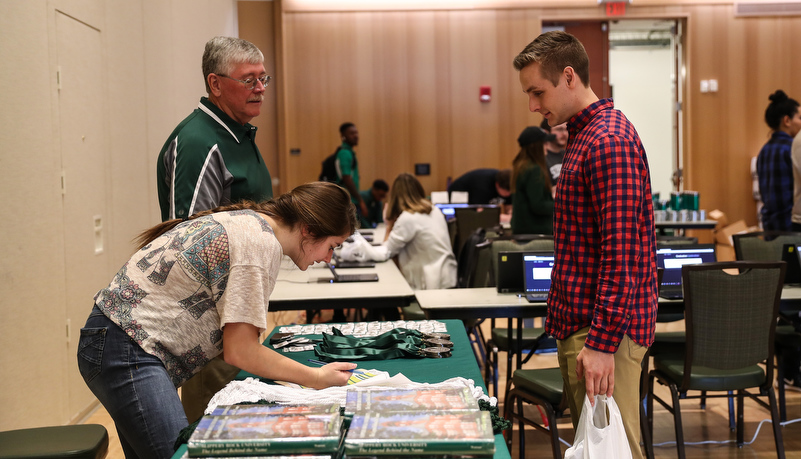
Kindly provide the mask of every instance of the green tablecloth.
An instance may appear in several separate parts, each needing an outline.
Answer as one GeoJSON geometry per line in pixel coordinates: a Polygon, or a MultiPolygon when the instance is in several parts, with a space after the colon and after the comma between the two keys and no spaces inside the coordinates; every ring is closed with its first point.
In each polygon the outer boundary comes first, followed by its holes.
{"type": "MultiPolygon", "coordinates": [[[[426,383],[437,383],[456,376],[472,379],[476,385],[482,387],[486,391],[481,373],[472,350],[462,322],[458,320],[442,320],[446,325],[454,345],[451,357],[440,359],[429,358],[413,359],[408,358],[400,359],[359,361],[359,368],[380,370],[389,372],[391,376],[401,373],[414,382],[426,383]]],[[[281,354],[306,365],[313,366],[307,360],[316,358],[314,351],[293,352],[281,354]]],[[[256,376],[241,370],[236,379],[242,380],[248,377],[256,376]]],[[[307,337],[321,339],[321,335],[302,335],[307,337]]],[[[269,335],[276,333],[278,326],[269,335]]],[[[269,336],[265,342],[269,341],[269,336]]]]}
{"type": "MultiPolygon", "coordinates": [[[[359,362],[359,368],[380,370],[389,372],[391,376],[401,373],[414,382],[436,383],[458,376],[473,380],[475,385],[486,390],[481,373],[472,350],[462,320],[441,320],[446,324],[448,332],[454,345],[451,357],[439,359],[430,358],[412,359],[371,360],[359,362]]],[[[511,457],[501,434],[495,436],[496,450],[495,459],[506,459],[511,457]]],[[[299,362],[309,365],[308,359],[316,358],[313,351],[286,353],[282,354],[299,362]]],[[[187,448],[185,444],[174,454],[173,459],[179,459],[187,448]]],[[[243,379],[256,376],[241,370],[236,379],[243,379]]],[[[269,334],[276,333],[279,326],[269,334]]],[[[269,342],[269,336],[264,344],[269,342]]],[[[263,380],[268,382],[272,380],[263,380]]]]}

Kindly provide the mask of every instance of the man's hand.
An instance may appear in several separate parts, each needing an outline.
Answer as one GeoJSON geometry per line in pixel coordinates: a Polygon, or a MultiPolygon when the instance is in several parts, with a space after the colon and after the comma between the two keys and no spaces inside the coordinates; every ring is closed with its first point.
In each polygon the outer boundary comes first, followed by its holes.
{"type": "Polygon", "coordinates": [[[366,218],[369,214],[369,210],[365,202],[361,199],[359,199],[359,203],[361,210],[362,216],[364,216],[366,218]]]}
{"type": "Polygon", "coordinates": [[[593,407],[595,400],[595,395],[605,394],[608,396],[612,396],[614,389],[614,373],[615,367],[614,354],[601,352],[585,347],[579,353],[577,357],[576,373],[579,380],[585,379],[586,393],[588,397],[593,407]]]}

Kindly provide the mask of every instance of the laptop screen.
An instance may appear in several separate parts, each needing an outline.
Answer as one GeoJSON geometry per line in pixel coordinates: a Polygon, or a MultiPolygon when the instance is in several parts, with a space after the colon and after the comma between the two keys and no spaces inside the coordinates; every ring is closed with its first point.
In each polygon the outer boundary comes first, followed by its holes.
{"type": "Polygon", "coordinates": [[[455,208],[485,208],[498,207],[492,204],[478,205],[474,205],[463,203],[438,203],[434,204],[443,214],[446,218],[446,220],[450,220],[455,218],[455,208]]]}
{"type": "Polygon", "coordinates": [[[664,269],[661,287],[672,288],[681,287],[682,283],[682,266],[686,264],[696,264],[716,261],[715,248],[713,244],[689,244],[685,245],[677,245],[657,247],[657,265],[664,269]]]}
{"type": "Polygon", "coordinates": [[[785,274],[784,283],[787,284],[794,284],[801,283],[801,245],[797,244],[784,244],[782,251],[782,261],[785,261],[787,265],[785,274]]]}
{"type": "Polygon", "coordinates": [[[554,256],[553,252],[542,252],[540,253],[527,253],[523,256],[524,276],[525,289],[526,293],[546,293],[550,290],[551,280],[551,273],[554,263],[554,256]]]}
{"type": "Polygon", "coordinates": [[[450,203],[439,203],[435,204],[436,208],[437,206],[446,218],[448,220],[455,218],[455,208],[458,207],[465,208],[470,206],[468,204],[450,203]]]}

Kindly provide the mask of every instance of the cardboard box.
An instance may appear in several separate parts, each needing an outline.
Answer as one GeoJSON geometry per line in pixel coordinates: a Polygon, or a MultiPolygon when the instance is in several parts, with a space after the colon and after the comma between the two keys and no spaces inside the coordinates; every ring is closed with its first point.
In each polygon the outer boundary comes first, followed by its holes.
{"type": "Polygon", "coordinates": [[[717,243],[715,244],[716,254],[716,258],[718,262],[725,261],[735,261],[735,252],[734,247],[729,245],[717,243]]]}
{"type": "Polygon", "coordinates": [[[733,247],[733,242],[732,235],[736,234],[749,232],[750,228],[746,224],[744,220],[739,220],[720,229],[715,229],[715,237],[716,243],[733,247]]]}
{"type": "Polygon", "coordinates": [[[725,227],[729,225],[727,217],[725,213],[718,209],[710,211],[707,215],[708,219],[717,221],[718,223],[715,229],[717,230],[725,227]]]}

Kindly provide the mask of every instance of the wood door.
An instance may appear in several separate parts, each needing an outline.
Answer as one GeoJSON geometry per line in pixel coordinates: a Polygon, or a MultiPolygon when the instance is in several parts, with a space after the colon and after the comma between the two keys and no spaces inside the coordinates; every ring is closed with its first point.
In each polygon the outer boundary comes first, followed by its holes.
{"type": "Polygon", "coordinates": [[[601,99],[611,97],[611,91],[609,83],[609,49],[608,26],[606,21],[583,21],[581,22],[568,23],[564,25],[564,30],[579,39],[584,46],[589,58],[590,66],[590,85],[597,96],[601,99]]]}

